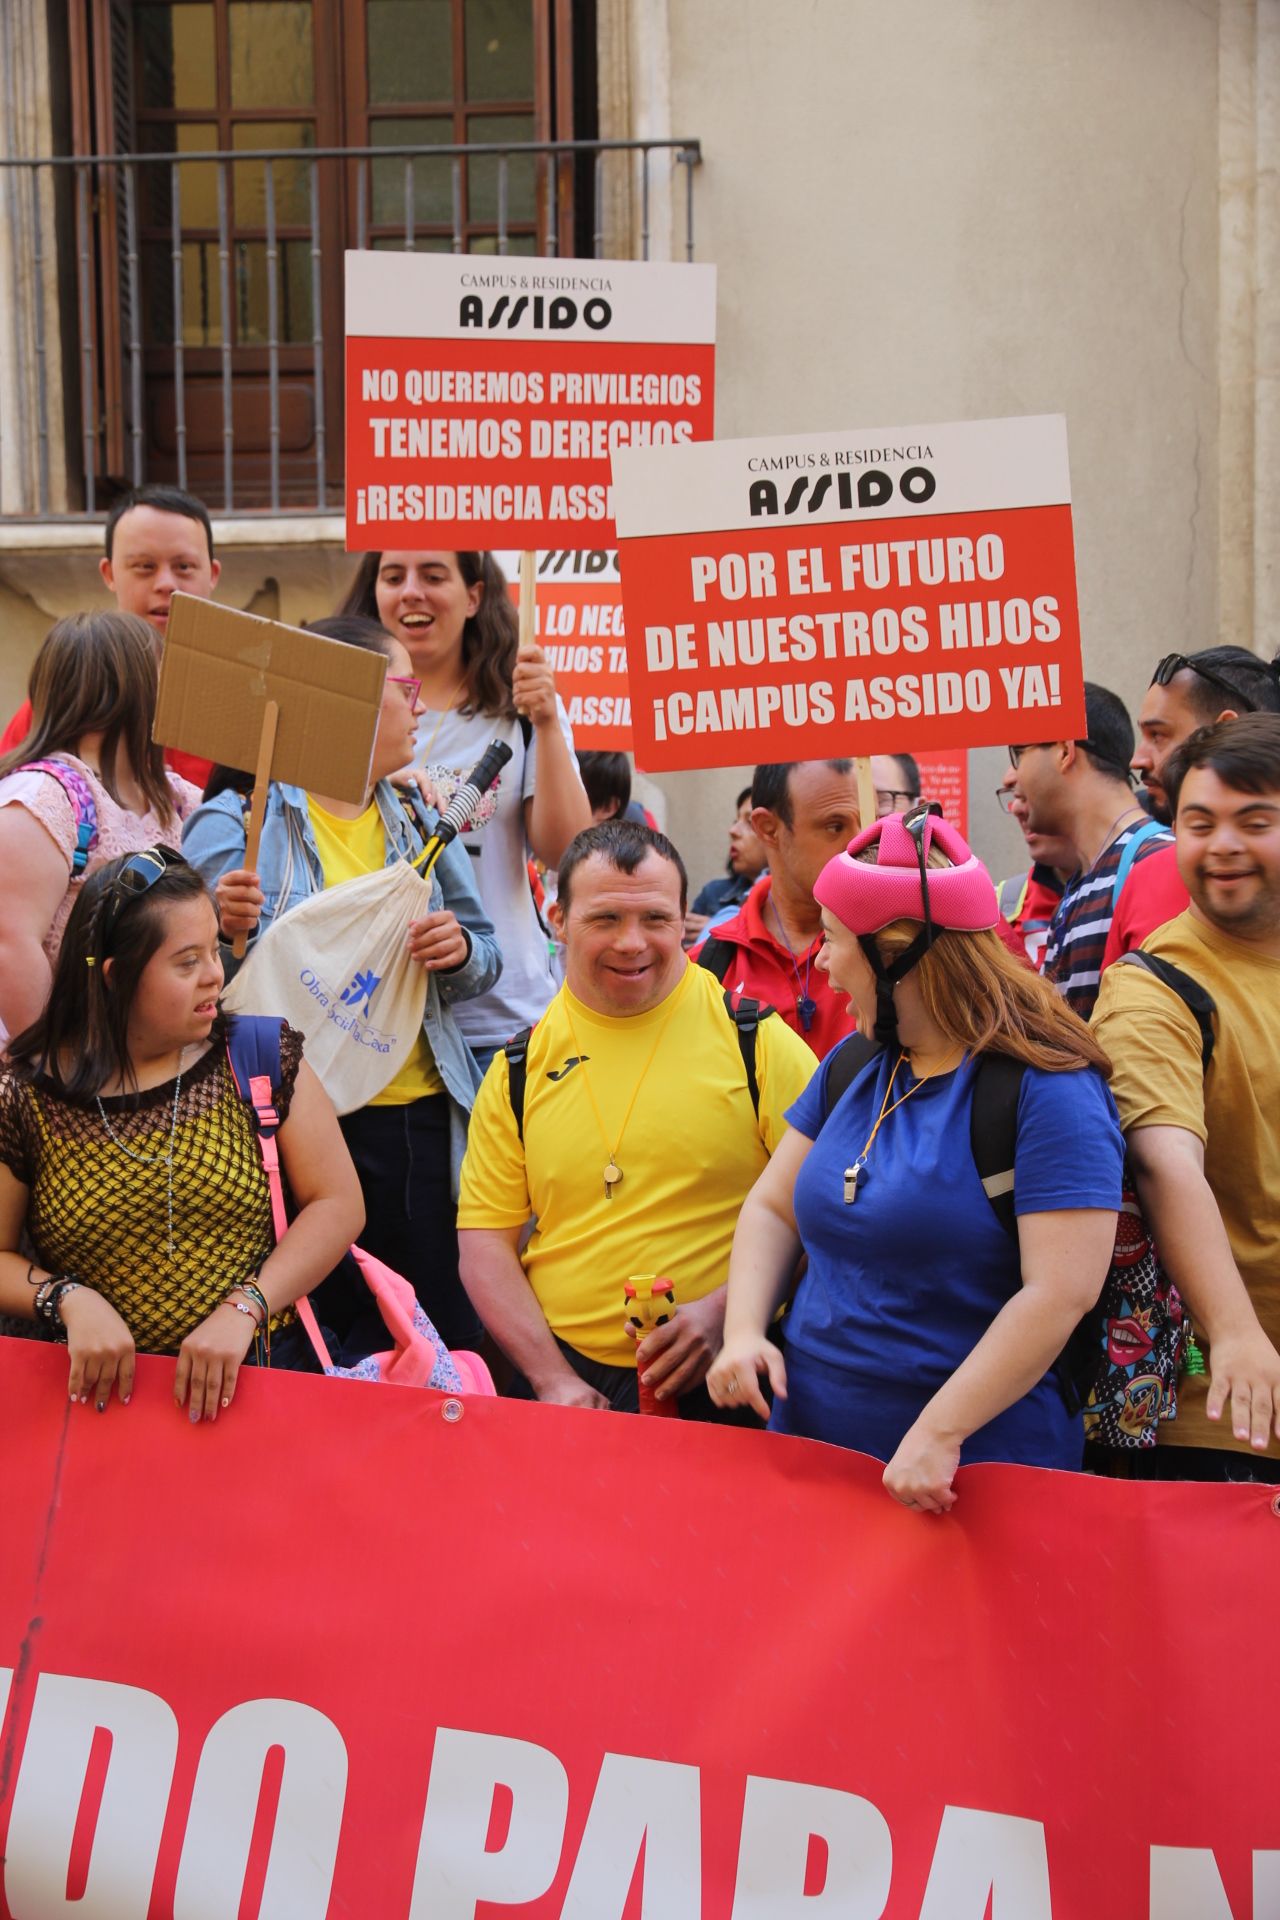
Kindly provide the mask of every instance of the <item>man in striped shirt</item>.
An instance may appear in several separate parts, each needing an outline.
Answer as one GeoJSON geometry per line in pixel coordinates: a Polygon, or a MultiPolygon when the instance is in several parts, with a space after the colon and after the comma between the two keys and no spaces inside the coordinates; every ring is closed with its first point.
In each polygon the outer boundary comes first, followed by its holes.
{"type": "Polygon", "coordinates": [[[1146,815],[1130,785],[1129,767],[1135,744],[1132,724],[1120,698],[1103,687],[1085,682],[1087,737],[1010,746],[1015,798],[1024,810],[1025,831],[1062,838],[1073,846],[1078,863],[1050,925],[1043,970],[1075,1011],[1087,1020],[1097,997],[1104,951],[1115,905],[1133,864],[1172,842],[1172,834],[1146,815]]]}

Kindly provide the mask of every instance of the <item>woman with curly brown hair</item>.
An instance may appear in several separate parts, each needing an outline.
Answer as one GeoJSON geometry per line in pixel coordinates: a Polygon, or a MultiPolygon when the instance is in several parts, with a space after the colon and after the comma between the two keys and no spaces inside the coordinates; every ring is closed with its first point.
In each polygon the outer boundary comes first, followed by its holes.
{"type": "Polygon", "coordinates": [[[558,986],[546,932],[539,920],[527,876],[528,852],[553,869],[573,836],[592,822],[575,758],[572,737],[550,666],[537,646],[517,658],[518,622],[502,570],[489,552],[371,552],[364,557],[342,611],[375,617],[406,648],[421,684],[422,713],[414,762],[430,779],[438,805],[443,807],[492,739],[503,739],[513,756],[464,838],[483,906],[495,929],[504,964],[498,986],[457,1009],[457,1020],[482,1069],[504,1041],[540,1017],[558,986]]]}

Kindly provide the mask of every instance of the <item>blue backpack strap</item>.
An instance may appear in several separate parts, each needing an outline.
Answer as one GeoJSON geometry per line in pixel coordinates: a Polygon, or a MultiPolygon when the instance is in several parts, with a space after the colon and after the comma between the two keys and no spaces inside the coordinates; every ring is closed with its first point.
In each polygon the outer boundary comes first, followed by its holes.
{"type": "Polygon", "coordinates": [[[281,1075],[281,1046],[284,1022],[280,1018],[272,1016],[238,1014],[230,1017],[226,1044],[233,1077],[241,1097],[250,1109],[258,1137],[274,1135],[280,1123],[275,1102],[281,1075]]]}
{"type": "Polygon", "coordinates": [[[63,789],[74,810],[76,819],[76,842],[71,861],[71,880],[79,879],[84,873],[90,853],[98,840],[96,807],[91,787],[79,770],[56,760],[38,760],[27,763],[14,771],[44,773],[55,779],[63,789]]]}
{"type": "Polygon", "coordinates": [[[1155,819],[1148,819],[1136,829],[1125,844],[1115,879],[1111,899],[1111,911],[1114,913],[1129,873],[1142,846],[1157,835],[1165,835],[1169,830],[1155,819]]]}

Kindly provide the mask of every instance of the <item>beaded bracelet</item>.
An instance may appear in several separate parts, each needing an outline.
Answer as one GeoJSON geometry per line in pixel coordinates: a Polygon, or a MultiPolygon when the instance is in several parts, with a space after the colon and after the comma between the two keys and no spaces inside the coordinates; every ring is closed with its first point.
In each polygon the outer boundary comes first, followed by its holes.
{"type": "Polygon", "coordinates": [[[55,1340],[65,1343],[67,1336],[67,1329],[61,1317],[61,1304],[67,1294],[80,1288],[84,1284],[70,1276],[53,1276],[42,1285],[36,1295],[36,1313],[52,1330],[55,1340]]]}
{"type": "Polygon", "coordinates": [[[264,1301],[237,1282],[224,1297],[224,1304],[228,1304],[252,1317],[256,1328],[260,1329],[266,1324],[267,1316],[264,1301]],[[244,1299],[237,1299],[235,1295],[244,1295],[244,1299]]]}
{"type": "Polygon", "coordinates": [[[233,1291],[239,1291],[248,1299],[260,1307],[263,1315],[263,1325],[267,1324],[271,1316],[271,1311],[264,1294],[255,1281],[251,1280],[237,1284],[233,1291]]]}

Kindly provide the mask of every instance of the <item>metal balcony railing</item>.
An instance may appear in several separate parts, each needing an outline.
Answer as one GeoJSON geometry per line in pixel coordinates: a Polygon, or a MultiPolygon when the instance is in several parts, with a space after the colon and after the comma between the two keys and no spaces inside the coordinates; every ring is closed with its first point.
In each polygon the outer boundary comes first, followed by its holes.
{"type": "Polygon", "coordinates": [[[10,299],[0,315],[0,519],[98,520],[113,493],[160,478],[196,492],[219,514],[340,512],[342,254],[348,246],[553,255],[606,251],[607,210],[625,203],[634,240],[627,252],[648,260],[656,235],[664,257],[694,258],[694,173],[702,154],[694,139],[342,148],[290,147],[0,160],[0,218],[7,219],[10,299]]]}

